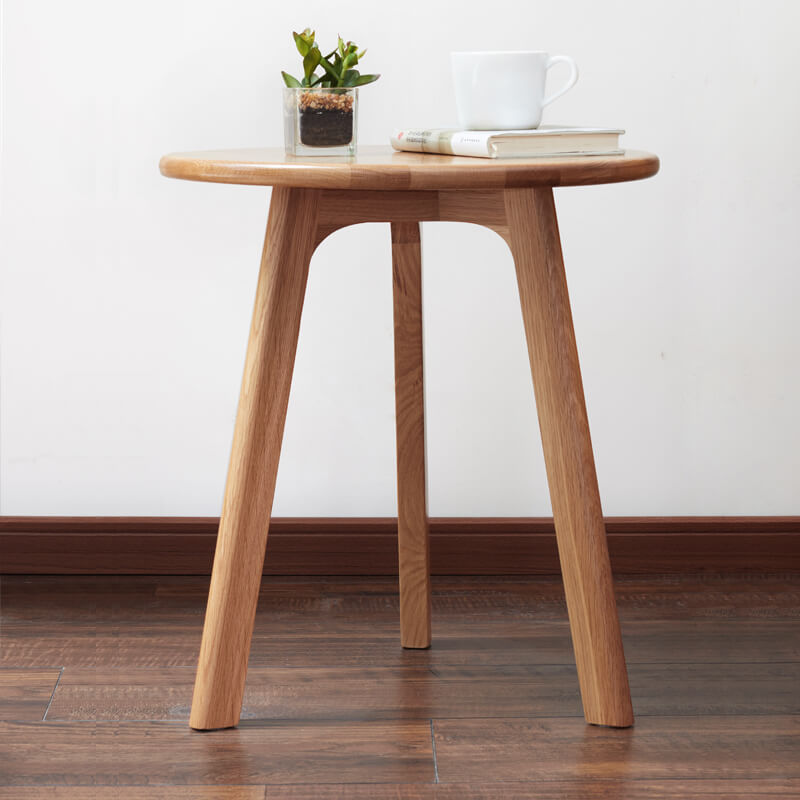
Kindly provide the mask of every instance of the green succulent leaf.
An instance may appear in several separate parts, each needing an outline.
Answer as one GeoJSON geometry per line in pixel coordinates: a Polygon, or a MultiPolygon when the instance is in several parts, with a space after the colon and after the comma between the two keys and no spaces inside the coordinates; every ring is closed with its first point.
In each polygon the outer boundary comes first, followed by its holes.
{"type": "Polygon", "coordinates": [[[329,61],[325,59],[320,60],[320,65],[328,75],[336,83],[333,85],[338,85],[340,77],[340,70],[335,68],[335,66],[331,65],[329,61]]]}
{"type": "Polygon", "coordinates": [[[360,75],[357,81],[354,85],[357,86],[362,86],[374,82],[380,78],[380,74],[363,74],[365,75],[360,75]]]}
{"type": "Polygon", "coordinates": [[[286,86],[292,88],[301,88],[302,84],[296,78],[289,74],[283,71],[281,73],[286,86]]]}
{"type": "Polygon", "coordinates": [[[319,64],[321,60],[321,53],[317,46],[313,46],[308,52],[303,61],[303,66],[306,80],[310,80],[311,77],[319,64]]]}
{"type": "Polygon", "coordinates": [[[343,40],[341,36],[337,36],[337,47],[324,57],[315,41],[315,32],[306,27],[301,33],[293,32],[293,38],[297,49],[303,60],[303,77],[301,81],[285,72],[281,73],[286,85],[293,88],[318,86],[323,87],[348,87],[365,85],[379,79],[379,74],[362,75],[355,68],[367,52],[366,48],[360,51],[355,43],[343,40]],[[316,75],[317,66],[322,66],[323,75],[316,75]]]}
{"type": "Polygon", "coordinates": [[[293,36],[297,49],[301,56],[305,57],[313,45],[314,39],[314,34],[310,29],[306,28],[303,32],[299,34],[293,31],[293,36]]]}
{"type": "Polygon", "coordinates": [[[343,61],[346,65],[345,69],[355,66],[358,63],[359,59],[357,47],[355,44],[350,44],[347,49],[343,61]]]}
{"type": "Polygon", "coordinates": [[[345,87],[353,87],[358,85],[358,81],[360,77],[359,71],[354,69],[350,69],[345,72],[342,77],[341,85],[345,87]]]}

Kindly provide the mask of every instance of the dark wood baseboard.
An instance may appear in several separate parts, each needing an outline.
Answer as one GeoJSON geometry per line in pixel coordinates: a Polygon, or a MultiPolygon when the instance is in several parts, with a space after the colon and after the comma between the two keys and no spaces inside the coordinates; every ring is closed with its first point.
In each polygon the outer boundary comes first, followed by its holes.
{"type": "MultiPolygon", "coordinates": [[[[165,517],[0,517],[0,574],[210,574],[218,519],[165,517]]],[[[606,522],[613,569],[619,573],[668,573],[698,571],[743,571],[776,572],[800,571],[800,517],[609,517],[606,522]]],[[[391,575],[397,573],[396,520],[392,518],[277,518],[272,521],[264,573],[271,575],[391,575]]],[[[558,574],[559,568],[553,523],[551,518],[431,518],[432,572],[439,575],[528,574],[558,574]]]]}

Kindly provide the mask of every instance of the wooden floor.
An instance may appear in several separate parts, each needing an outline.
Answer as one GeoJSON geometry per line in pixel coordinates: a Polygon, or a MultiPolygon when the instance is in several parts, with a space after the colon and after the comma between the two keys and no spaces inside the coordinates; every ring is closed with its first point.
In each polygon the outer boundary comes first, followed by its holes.
{"type": "Polygon", "coordinates": [[[582,719],[562,592],[558,582],[542,579],[435,579],[432,650],[400,649],[397,586],[384,579],[266,579],[260,599],[242,724],[238,729],[206,733],[190,732],[187,721],[208,581],[204,578],[82,577],[7,577],[0,584],[0,798],[253,800],[265,798],[368,800],[511,798],[654,800],[661,798],[800,798],[800,576],[701,576],[618,580],[618,598],[637,721],[633,730],[587,727],[582,719]]]}

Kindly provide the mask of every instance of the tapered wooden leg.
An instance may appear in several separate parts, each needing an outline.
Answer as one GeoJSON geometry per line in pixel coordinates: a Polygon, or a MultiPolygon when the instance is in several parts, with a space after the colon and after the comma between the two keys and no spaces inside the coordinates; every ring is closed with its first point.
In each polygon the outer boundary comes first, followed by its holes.
{"type": "Polygon", "coordinates": [[[398,537],[399,561],[401,637],[402,646],[408,648],[428,648],[431,643],[431,596],[428,517],[427,512],[424,416],[421,263],[419,223],[415,222],[391,223],[393,275],[398,505],[398,537]]]}
{"type": "Polygon", "coordinates": [[[273,191],[235,428],[190,718],[190,727],[202,730],[234,726],[239,722],[252,632],[264,560],[266,542],[310,258],[313,252],[318,206],[317,190],[277,188],[273,191]]]}
{"type": "Polygon", "coordinates": [[[516,265],[522,308],[571,629],[585,716],[588,723],[625,727],[633,724],[633,714],[587,416],[552,192],[549,187],[506,190],[505,201],[511,248],[516,265]]]}

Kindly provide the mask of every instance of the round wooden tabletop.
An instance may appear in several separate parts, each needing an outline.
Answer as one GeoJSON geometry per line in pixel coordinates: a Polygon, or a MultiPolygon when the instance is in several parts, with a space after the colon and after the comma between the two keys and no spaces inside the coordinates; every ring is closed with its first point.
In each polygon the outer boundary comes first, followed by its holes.
{"type": "Polygon", "coordinates": [[[393,151],[390,147],[360,147],[356,157],[294,157],[277,148],[224,150],[167,154],[160,160],[160,170],[166,177],[219,183],[336,189],[431,190],[460,189],[497,189],[538,185],[561,186],[598,184],[638,180],[657,174],[660,159],[646,152],[628,150],[617,156],[587,156],[564,158],[516,158],[488,159],[393,151]]]}

